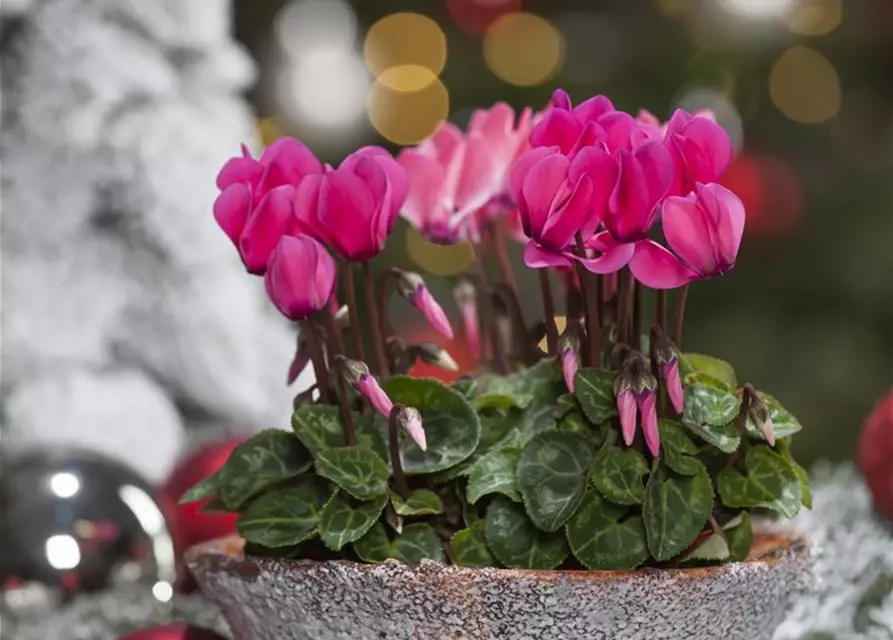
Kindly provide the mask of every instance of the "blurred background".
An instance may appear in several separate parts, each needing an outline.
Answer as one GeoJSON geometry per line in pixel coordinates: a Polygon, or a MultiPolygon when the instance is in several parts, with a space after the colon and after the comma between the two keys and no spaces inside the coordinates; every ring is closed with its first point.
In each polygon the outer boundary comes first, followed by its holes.
{"type": "MultiPolygon", "coordinates": [[[[828,0],[599,0],[386,0],[346,2],[342,0],[236,1],[236,33],[260,63],[260,77],[249,95],[260,116],[259,128],[267,142],[281,134],[297,135],[333,162],[356,145],[374,143],[396,148],[422,140],[445,117],[464,127],[473,108],[504,100],[516,107],[543,107],[556,87],[565,87],[576,101],[603,92],[624,110],[647,109],[665,120],[675,108],[713,109],[735,142],[738,156],[725,181],[748,205],[747,238],[736,271],[721,279],[693,287],[685,347],[731,360],[742,378],[777,395],[807,426],[794,445],[805,459],[851,457],[861,419],[893,381],[893,24],[889,2],[828,0]]],[[[389,248],[387,259],[401,266],[447,277],[467,267],[471,257],[466,248],[430,246],[402,224],[389,248]]],[[[537,305],[535,280],[529,279],[532,305],[537,305]]]]}

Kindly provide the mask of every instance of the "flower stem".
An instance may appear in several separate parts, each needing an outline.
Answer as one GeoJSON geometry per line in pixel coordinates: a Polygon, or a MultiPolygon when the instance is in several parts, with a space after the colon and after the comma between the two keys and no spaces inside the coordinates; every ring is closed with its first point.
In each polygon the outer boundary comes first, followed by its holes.
{"type": "Polygon", "coordinates": [[[660,290],[656,290],[656,305],[655,324],[662,330],[666,330],[667,324],[667,291],[662,289],[660,290]]]}
{"type": "Polygon", "coordinates": [[[387,270],[379,276],[378,285],[377,298],[378,310],[382,325],[383,332],[386,339],[390,336],[395,334],[391,325],[387,308],[387,292],[391,281],[397,278],[398,271],[392,268],[387,270]]]}
{"type": "Polygon", "coordinates": [[[396,487],[399,494],[403,500],[409,499],[410,491],[401,463],[400,458],[398,434],[398,419],[401,411],[405,408],[403,404],[397,403],[393,407],[390,413],[388,423],[389,447],[389,451],[396,487]]]}
{"type": "Polygon", "coordinates": [[[629,335],[630,295],[631,276],[629,271],[625,269],[620,272],[619,278],[618,299],[619,304],[617,322],[617,331],[618,343],[628,343],[629,335]]]}
{"type": "Polygon", "coordinates": [[[481,285],[480,305],[483,324],[492,346],[493,354],[493,367],[496,374],[504,375],[508,373],[509,369],[504,346],[495,323],[495,316],[491,297],[491,290],[486,273],[482,252],[479,244],[472,244],[477,274],[481,285]]]}
{"type": "Polygon", "coordinates": [[[641,284],[636,280],[633,281],[633,315],[631,345],[637,350],[641,350],[641,334],[643,294],[641,284]]]}
{"type": "Polygon", "coordinates": [[[681,343],[683,323],[686,303],[689,289],[689,285],[685,285],[678,293],[676,297],[674,323],[672,337],[674,344],[681,349],[681,343]]]}
{"type": "MultiPolygon", "coordinates": [[[[307,344],[310,351],[310,357],[320,394],[320,398],[324,404],[331,404],[330,385],[330,381],[323,351],[319,341],[315,326],[308,318],[301,322],[301,329],[306,335],[307,344]]],[[[328,317],[328,309],[322,313],[328,317]]]]}
{"type": "Polygon", "coordinates": [[[499,221],[491,221],[488,226],[490,231],[490,236],[500,269],[503,281],[511,288],[513,292],[517,292],[517,284],[514,272],[508,255],[504,227],[499,221]]]}
{"type": "Polygon", "coordinates": [[[501,283],[495,287],[494,294],[500,298],[508,311],[512,324],[512,333],[515,355],[529,366],[533,366],[539,358],[538,351],[529,340],[527,327],[521,307],[516,294],[507,283],[501,283]]]}
{"type": "MultiPolygon", "coordinates": [[[[334,384],[344,428],[345,440],[348,446],[357,445],[355,429],[346,391],[341,373],[336,371],[334,377],[334,384]]],[[[329,338],[329,344],[330,362],[335,362],[338,355],[343,355],[343,344],[334,322],[333,313],[328,309],[323,315],[326,328],[329,338]]]]}
{"type": "Polygon", "coordinates": [[[372,271],[370,263],[366,261],[362,265],[367,303],[369,310],[371,329],[373,337],[372,343],[377,365],[378,373],[382,381],[386,380],[390,376],[384,349],[384,336],[382,331],[381,320],[376,302],[375,290],[372,271]]]}
{"type": "Polygon", "coordinates": [[[366,359],[365,350],[359,328],[358,312],[354,276],[352,267],[352,263],[347,262],[344,269],[346,291],[348,302],[348,306],[350,330],[357,358],[365,363],[366,359]]]}
{"type": "Polygon", "coordinates": [[[558,333],[555,321],[555,314],[554,305],[549,278],[548,269],[538,269],[539,280],[544,310],[544,321],[546,332],[548,351],[549,357],[554,357],[557,352],[558,333]]]}
{"type": "MultiPolygon", "coordinates": [[[[575,262],[576,270],[580,284],[580,288],[583,298],[585,311],[587,356],[584,363],[595,368],[600,368],[602,363],[601,342],[601,327],[599,318],[597,302],[594,298],[598,293],[589,288],[589,274],[579,262],[575,262]]],[[[577,232],[576,237],[577,253],[582,257],[586,257],[585,246],[581,233],[577,232]]]]}

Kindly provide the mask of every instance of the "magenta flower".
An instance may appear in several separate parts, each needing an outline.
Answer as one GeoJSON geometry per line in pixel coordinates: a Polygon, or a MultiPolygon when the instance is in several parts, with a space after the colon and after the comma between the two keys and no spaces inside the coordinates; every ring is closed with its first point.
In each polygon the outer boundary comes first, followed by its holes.
{"type": "Polygon", "coordinates": [[[300,229],[328,245],[340,258],[352,261],[367,261],[381,252],[399,211],[406,199],[409,187],[406,173],[387,152],[380,148],[366,147],[348,156],[337,169],[327,167],[325,173],[307,176],[297,188],[294,199],[294,210],[299,222],[300,229]]]}
{"type": "Polygon", "coordinates": [[[678,414],[682,414],[684,410],[684,394],[680,376],[678,359],[674,357],[668,362],[661,366],[661,374],[666,383],[666,387],[669,398],[675,410],[678,414]]]}
{"type": "Polygon", "coordinates": [[[311,237],[304,235],[281,237],[270,256],[265,277],[265,286],[269,298],[280,312],[289,319],[296,321],[308,318],[325,307],[333,293],[336,279],[337,269],[335,262],[323,246],[311,237]]]}
{"type": "Polygon", "coordinates": [[[656,407],[656,400],[657,380],[649,373],[636,365],[628,368],[615,379],[614,392],[621,424],[621,431],[624,442],[627,446],[631,446],[635,436],[638,413],[641,413],[642,431],[646,445],[651,455],[655,457],[659,455],[660,445],[656,407]]]}
{"type": "Polygon", "coordinates": [[[566,253],[574,241],[575,234],[580,231],[584,237],[592,236],[599,223],[599,218],[592,213],[593,182],[587,174],[579,173],[576,179],[570,179],[571,161],[555,148],[537,148],[523,155],[511,170],[510,183],[518,204],[524,234],[529,240],[524,253],[525,264],[533,269],[558,266],[567,267],[572,264],[566,253]]]}
{"type": "Polygon", "coordinates": [[[588,144],[593,144],[604,130],[597,124],[602,116],[615,112],[612,102],[605,96],[594,96],[574,108],[568,95],[563,89],[558,89],[553,94],[550,107],[532,130],[530,136],[530,142],[533,147],[557,147],[564,155],[572,155],[588,144]]]}
{"type": "Polygon", "coordinates": [[[427,451],[426,435],[423,426],[421,415],[418,410],[413,407],[403,407],[399,412],[398,417],[398,421],[409,436],[419,447],[423,451],[427,451]]]}
{"type": "Polygon", "coordinates": [[[257,275],[264,275],[271,254],[283,236],[294,234],[298,228],[298,221],[295,217],[292,202],[295,191],[289,184],[272,189],[265,195],[248,219],[239,237],[238,247],[243,261],[248,272],[257,275]]]}
{"type": "Polygon", "coordinates": [[[507,190],[507,176],[512,163],[525,146],[531,125],[531,110],[524,110],[516,125],[514,110],[504,103],[498,103],[489,109],[474,111],[466,135],[452,123],[445,123],[428,139],[416,147],[402,151],[397,160],[410,177],[410,192],[402,214],[428,241],[449,244],[462,240],[478,241],[479,237],[479,221],[476,217],[490,202],[503,198],[507,190]]]}
{"type": "Polygon", "coordinates": [[[638,246],[630,267],[636,278],[645,285],[657,289],[677,288],[697,279],[704,279],[723,274],[733,268],[739,250],[745,222],[745,212],[743,204],[735,194],[719,184],[697,184],[695,192],[687,197],[669,197],[663,207],[662,224],[666,241],[675,254],[653,241],[645,241],[638,246]]]}
{"type": "Polygon", "coordinates": [[[395,269],[391,269],[397,276],[397,284],[399,293],[422,312],[433,328],[449,339],[453,339],[453,331],[449,321],[444,311],[440,305],[433,297],[427,287],[422,277],[416,273],[395,269]]]}
{"type": "Polygon", "coordinates": [[[707,183],[715,182],[721,178],[731,162],[733,155],[733,146],[728,133],[717,123],[711,112],[701,112],[692,114],[680,109],[675,112],[666,126],[666,139],[674,153],[678,175],[678,183],[676,193],[683,196],[693,190],[698,182],[707,183]]]}
{"type": "Polygon", "coordinates": [[[214,204],[213,210],[216,221],[233,243],[239,248],[240,238],[251,214],[270,192],[278,187],[287,186],[296,187],[307,175],[321,173],[322,166],[305,145],[291,138],[281,138],[266,149],[259,160],[252,158],[248,148],[242,145],[242,156],[233,158],[226,162],[217,177],[217,185],[221,192],[214,204]]]}

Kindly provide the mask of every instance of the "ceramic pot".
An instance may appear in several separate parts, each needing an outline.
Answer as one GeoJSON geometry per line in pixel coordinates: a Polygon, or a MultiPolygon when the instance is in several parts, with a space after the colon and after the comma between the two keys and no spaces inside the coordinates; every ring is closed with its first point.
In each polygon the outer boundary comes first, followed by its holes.
{"type": "Polygon", "coordinates": [[[812,579],[810,553],[805,538],[794,530],[784,529],[758,530],[750,556],[746,562],[707,568],[622,571],[538,571],[465,568],[425,562],[419,566],[359,564],[347,561],[323,562],[244,557],[242,540],[232,537],[198,545],[187,552],[186,559],[204,594],[220,606],[237,640],[578,640],[613,639],[768,640],[797,596],[809,589],[812,579]]]}

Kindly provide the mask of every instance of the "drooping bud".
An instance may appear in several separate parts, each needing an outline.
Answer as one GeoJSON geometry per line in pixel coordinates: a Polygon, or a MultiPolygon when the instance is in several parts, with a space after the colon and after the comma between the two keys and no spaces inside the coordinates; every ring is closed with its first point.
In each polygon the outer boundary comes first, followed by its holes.
{"type": "Polygon", "coordinates": [[[668,396],[676,412],[681,415],[684,410],[684,394],[679,369],[679,363],[680,355],[679,350],[660,327],[654,326],[651,331],[651,354],[658,371],[665,382],[668,396]]]}
{"type": "Polygon", "coordinates": [[[399,293],[422,312],[432,327],[449,339],[453,339],[453,330],[447,317],[442,308],[432,296],[421,276],[417,273],[394,269],[393,273],[397,276],[397,284],[399,293]]]}
{"type": "Polygon", "coordinates": [[[573,394],[575,390],[575,378],[579,365],[579,353],[581,344],[577,330],[573,328],[575,324],[569,321],[566,330],[559,339],[558,344],[558,352],[561,363],[563,375],[568,390],[573,394]]]}
{"type": "Polygon", "coordinates": [[[634,439],[637,419],[637,408],[636,399],[632,390],[633,379],[627,371],[622,371],[615,379],[613,388],[621,425],[621,431],[624,442],[627,446],[631,445],[634,439]]]}
{"type": "Polygon", "coordinates": [[[422,417],[418,410],[413,407],[403,407],[398,414],[398,423],[406,432],[409,436],[419,447],[422,451],[426,451],[427,447],[426,438],[422,422],[422,417]]]}
{"type": "Polygon", "coordinates": [[[459,367],[457,363],[449,353],[444,349],[433,343],[423,343],[416,345],[412,345],[410,349],[412,353],[424,362],[444,369],[450,371],[458,371],[459,367]]]}
{"type": "Polygon", "coordinates": [[[479,321],[477,309],[477,296],[475,286],[468,278],[460,278],[454,288],[453,292],[455,300],[459,309],[464,331],[470,352],[474,358],[481,358],[481,342],[479,321]]]}
{"type": "Polygon", "coordinates": [[[370,372],[366,364],[360,361],[343,358],[339,358],[342,373],[346,381],[354,387],[370,404],[373,408],[386,418],[390,415],[393,403],[375,378],[370,372]]]}
{"type": "Polygon", "coordinates": [[[771,446],[775,446],[776,438],[773,424],[771,418],[771,411],[766,403],[756,392],[750,384],[746,384],[743,389],[743,393],[747,397],[742,401],[747,402],[748,412],[748,418],[760,429],[766,442],[771,446]]]}
{"type": "Polygon", "coordinates": [[[656,404],[658,384],[657,380],[647,369],[643,355],[631,350],[623,364],[622,371],[614,381],[614,391],[621,423],[621,428],[624,441],[627,446],[631,445],[635,435],[637,413],[641,413],[642,431],[646,445],[652,456],[659,456],[660,444],[656,404]]]}

